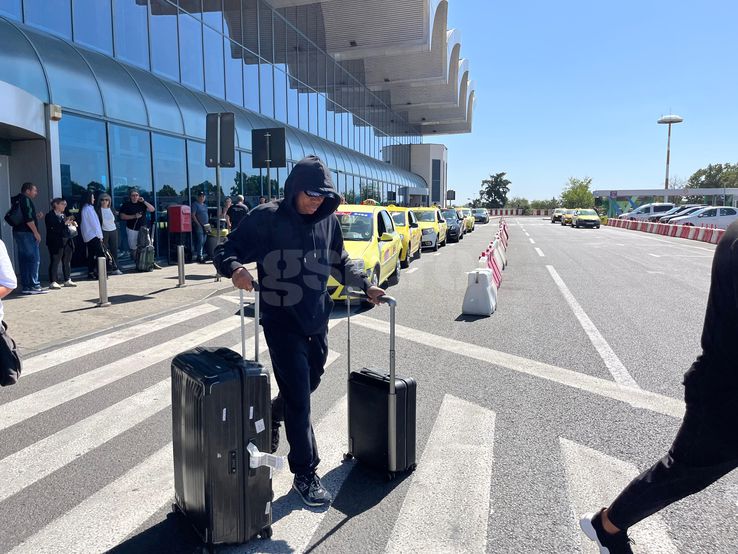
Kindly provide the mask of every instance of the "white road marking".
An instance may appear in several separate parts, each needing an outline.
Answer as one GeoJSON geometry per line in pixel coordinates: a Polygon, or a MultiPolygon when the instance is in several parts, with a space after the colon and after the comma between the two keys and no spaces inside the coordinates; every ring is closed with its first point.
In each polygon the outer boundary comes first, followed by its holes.
{"type": "Polygon", "coordinates": [[[79,397],[168,359],[180,352],[216,338],[231,331],[239,326],[239,319],[232,317],[228,318],[153,347],[136,353],[91,371],[79,375],[13,401],[0,405],[0,430],[4,429],[79,397]]]}
{"type": "Polygon", "coordinates": [[[418,267],[414,267],[405,271],[406,276],[407,275],[411,274],[415,272],[419,269],[418,267]]]}
{"type": "Polygon", "coordinates": [[[664,272],[662,271],[648,271],[647,269],[647,273],[650,274],[664,274],[664,272]]]}
{"type": "MultiPolygon", "coordinates": [[[[240,296],[220,295],[213,298],[219,298],[240,305],[240,296]]],[[[249,304],[253,303],[256,299],[253,297],[244,297],[244,303],[249,304]]]]}
{"type": "MultiPolygon", "coordinates": [[[[578,519],[586,513],[597,511],[600,507],[609,505],[629,482],[640,473],[634,465],[560,437],[560,446],[564,462],[569,500],[575,513],[578,527],[578,519]]],[[[677,554],[678,551],[671,538],[663,518],[657,514],[641,522],[628,531],[635,544],[634,551],[652,554],[677,554]]],[[[582,533],[578,532],[580,552],[586,554],[599,552],[599,548],[582,533]]]]}
{"type": "Polygon", "coordinates": [[[532,244],[536,244],[534,240],[531,238],[529,238],[530,243],[532,244]]]}
{"type": "Polygon", "coordinates": [[[154,513],[173,498],[173,443],[168,444],[122,476],[84,500],[74,508],[52,522],[12,550],[12,554],[42,554],[103,552],[117,545],[140,526],[154,513]]]}
{"type": "Polygon", "coordinates": [[[74,343],[58,349],[23,360],[23,377],[107,348],[127,342],[173,325],[179,324],[217,310],[217,307],[209,304],[203,304],[186,310],[148,321],[136,324],[104,335],[74,343]]]}
{"type": "Polygon", "coordinates": [[[495,412],[450,395],[445,395],[426,446],[415,472],[385,552],[441,552],[474,553],[486,551],[490,501],[495,423],[495,412]]]}
{"type": "Polygon", "coordinates": [[[440,256],[440,252],[436,252],[438,253],[434,253],[433,256],[440,256]]]}
{"type": "Polygon", "coordinates": [[[540,257],[545,257],[545,256],[541,249],[537,247],[536,246],[535,250],[540,257]]]}
{"type": "MultiPolygon", "coordinates": [[[[683,401],[641,389],[630,387],[611,381],[491,349],[406,327],[401,325],[396,325],[396,337],[455,354],[498,366],[625,403],[636,408],[644,409],[680,419],[684,416],[684,405],[683,401]]],[[[352,317],[352,323],[379,332],[389,334],[386,322],[363,315],[352,317]]]]}
{"type": "Polygon", "coordinates": [[[656,257],[654,258],[659,258],[663,256],[655,254],[653,254],[653,253],[649,253],[649,256],[656,257]]]}
{"type": "Polygon", "coordinates": [[[547,265],[546,267],[580,324],[616,382],[634,388],[640,388],[615,353],[568,288],[553,266],[547,265]]]}

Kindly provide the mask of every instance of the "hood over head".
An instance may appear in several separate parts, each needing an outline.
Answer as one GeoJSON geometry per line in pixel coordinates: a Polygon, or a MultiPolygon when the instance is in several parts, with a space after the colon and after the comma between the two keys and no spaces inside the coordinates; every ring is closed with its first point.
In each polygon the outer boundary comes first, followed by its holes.
{"type": "Polygon", "coordinates": [[[283,205],[297,214],[295,207],[295,201],[298,192],[306,192],[312,196],[320,195],[325,198],[319,209],[311,216],[306,216],[305,219],[313,223],[322,220],[334,213],[340,204],[340,196],[335,190],[330,171],[321,159],[314,155],[309,155],[297,163],[290,173],[285,183],[285,195],[283,205]]]}

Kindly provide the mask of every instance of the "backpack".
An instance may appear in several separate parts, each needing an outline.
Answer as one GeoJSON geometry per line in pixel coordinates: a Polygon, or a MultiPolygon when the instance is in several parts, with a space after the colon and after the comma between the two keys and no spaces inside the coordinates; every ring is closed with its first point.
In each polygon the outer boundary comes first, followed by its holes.
{"type": "Polygon", "coordinates": [[[145,272],[153,271],[153,267],[155,262],[155,249],[147,227],[141,227],[138,232],[137,247],[135,254],[135,261],[136,271],[145,272]]]}
{"type": "Polygon", "coordinates": [[[146,226],[141,226],[138,231],[137,244],[137,248],[145,247],[149,246],[153,246],[153,242],[150,236],[149,230],[146,226]]]}
{"type": "Polygon", "coordinates": [[[12,227],[16,227],[20,225],[25,222],[25,218],[22,212],[22,209],[20,199],[16,200],[11,207],[6,213],[4,217],[5,221],[12,227]]]}

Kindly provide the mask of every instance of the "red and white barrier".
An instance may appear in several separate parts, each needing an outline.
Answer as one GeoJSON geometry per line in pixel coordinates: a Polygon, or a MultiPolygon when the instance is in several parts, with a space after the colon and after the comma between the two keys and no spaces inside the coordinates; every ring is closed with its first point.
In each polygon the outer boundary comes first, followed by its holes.
{"type": "Polygon", "coordinates": [[[692,225],[679,225],[667,223],[653,222],[647,222],[638,220],[616,219],[608,219],[608,226],[650,233],[659,235],[698,241],[707,242],[713,244],[717,244],[726,230],[717,228],[715,225],[708,225],[700,227],[696,227],[692,225]]]}

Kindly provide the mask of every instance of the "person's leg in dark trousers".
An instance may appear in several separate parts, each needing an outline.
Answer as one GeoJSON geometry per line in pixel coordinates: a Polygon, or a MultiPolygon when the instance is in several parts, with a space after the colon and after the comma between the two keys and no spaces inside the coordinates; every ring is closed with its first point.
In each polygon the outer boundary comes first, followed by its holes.
{"type": "Polygon", "coordinates": [[[63,256],[64,252],[64,247],[52,251],[50,248],[49,278],[49,283],[57,282],[59,266],[62,261],[63,256]]]}
{"type": "Polygon", "coordinates": [[[86,243],[88,259],[88,276],[92,278],[93,274],[97,279],[97,258],[103,256],[100,238],[95,237],[86,243]]]}
{"type": "Polygon", "coordinates": [[[118,229],[111,231],[103,231],[103,243],[110,252],[112,257],[113,262],[112,267],[115,270],[119,269],[118,260],[118,229]]]}
{"type": "Polygon", "coordinates": [[[74,246],[72,240],[67,240],[64,245],[62,257],[62,268],[64,281],[68,283],[71,281],[71,261],[74,250],[74,246]]]}
{"type": "Polygon", "coordinates": [[[307,337],[292,333],[265,328],[264,332],[270,352],[275,377],[280,391],[272,404],[272,425],[278,425],[284,420],[286,434],[290,447],[288,459],[292,473],[299,475],[313,472],[318,465],[319,461],[317,446],[310,419],[310,395],[319,385],[327,355],[327,334],[307,337]]]}
{"type": "Polygon", "coordinates": [[[624,530],[675,502],[704,489],[734,469],[738,467],[738,442],[736,438],[736,424],[735,409],[730,406],[734,401],[688,403],[684,420],[667,455],[631,482],[616,499],[607,511],[607,518],[617,528],[624,530]]]}

